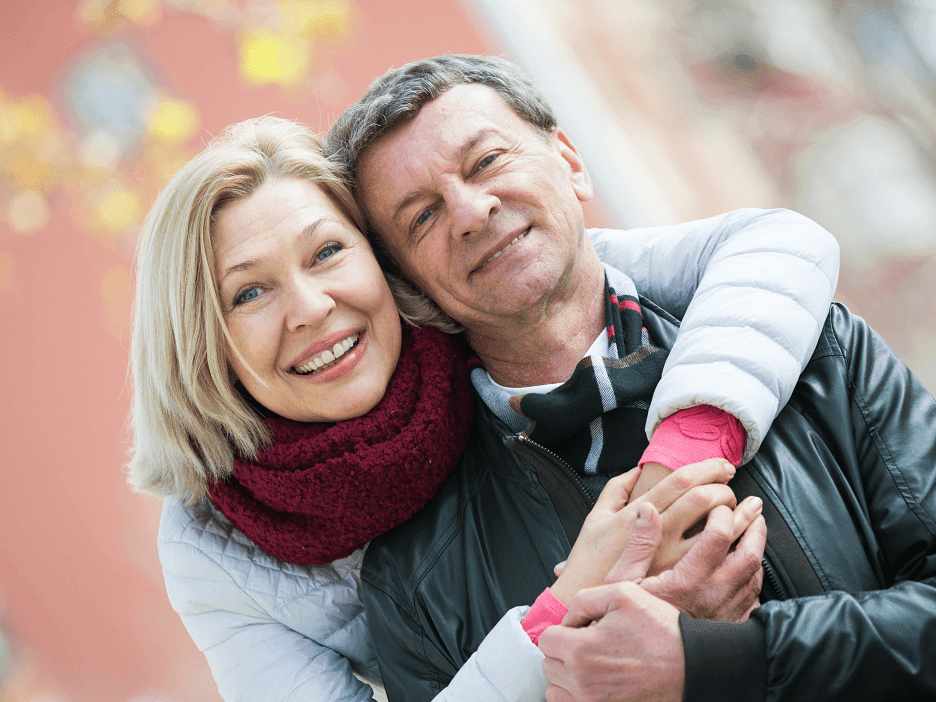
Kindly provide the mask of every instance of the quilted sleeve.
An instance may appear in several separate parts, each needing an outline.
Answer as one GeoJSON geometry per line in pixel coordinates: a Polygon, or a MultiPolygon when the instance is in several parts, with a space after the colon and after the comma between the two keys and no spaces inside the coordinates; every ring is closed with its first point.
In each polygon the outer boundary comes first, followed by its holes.
{"type": "MultiPolygon", "coordinates": [[[[304,585],[291,574],[269,573],[267,564],[250,562],[249,551],[238,552],[238,543],[223,543],[214,535],[207,535],[202,543],[191,534],[199,525],[190,523],[183,532],[166,528],[165,508],[158,545],[169,599],[198,648],[205,654],[221,695],[226,702],[254,702],[258,700],[317,702],[364,702],[372,699],[373,688],[356,677],[350,659],[338,651],[356,646],[369,650],[363,618],[341,615],[342,603],[334,602],[334,588],[304,585]],[[310,630],[300,632],[285,623],[296,620],[305,621],[310,630]]],[[[361,611],[360,601],[349,603],[361,611]]]]}
{"type": "Polygon", "coordinates": [[[702,404],[713,405],[739,418],[748,434],[742,463],[751,459],[777,414],[790,397],[798,377],[814,350],[836,286],[839,267],[839,247],[833,236],[808,218],[790,211],[745,209],[686,224],[628,230],[589,230],[589,235],[603,261],[632,277],[638,291],[683,321],[652,400],[646,428],[651,437],[662,419],[679,410],[702,404]]]}

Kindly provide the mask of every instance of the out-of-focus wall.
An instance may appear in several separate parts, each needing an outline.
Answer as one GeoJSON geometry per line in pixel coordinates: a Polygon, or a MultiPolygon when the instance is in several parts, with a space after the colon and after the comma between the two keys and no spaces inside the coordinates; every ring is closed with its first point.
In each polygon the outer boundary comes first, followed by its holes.
{"type": "Polygon", "coordinates": [[[651,0],[464,0],[501,45],[543,85],[596,180],[608,214],[624,227],[691,220],[740,207],[788,207],[811,217],[831,231],[842,245],[843,265],[837,297],[866,318],[879,331],[931,391],[936,391],[936,48],[936,5],[924,0],[651,0]]]}
{"type": "Polygon", "coordinates": [[[129,398],[126,375],[132,254],[141,219],[165,178],[227,123],[276,112],[323,129],[386,68],[443,52],[504,52],[523,63],[550,95],[565,127],[579,145],[603,198],[588,214],[589,224],[632,226],[692,219],[743,206],[790,206],[820,221],[840,238],[845,262],[838,296],[870,319],[931,389],[935,389],[936,199],[934,192],[934,15],[929,3],[813,0],[574,0],[6,0],[0,30],[0,413],[0,702],[218,700],[205,663],[166,600],[154,547],[160,503],[131,494],[124,485],[129,398]]]}

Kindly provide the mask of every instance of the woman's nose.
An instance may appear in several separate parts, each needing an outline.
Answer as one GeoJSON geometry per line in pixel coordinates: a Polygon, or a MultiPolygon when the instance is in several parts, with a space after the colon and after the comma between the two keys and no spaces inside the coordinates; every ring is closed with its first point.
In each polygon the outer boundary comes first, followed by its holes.
{"type": "Polygon", "coordinates": [[[336,306],[335,300],[320,282],[310,277],[305,277],[294,281],[290,285],[287,293],[286,326],[291,331],[296,331],[304,327],[317,325],[323,322],[336,306]]]}

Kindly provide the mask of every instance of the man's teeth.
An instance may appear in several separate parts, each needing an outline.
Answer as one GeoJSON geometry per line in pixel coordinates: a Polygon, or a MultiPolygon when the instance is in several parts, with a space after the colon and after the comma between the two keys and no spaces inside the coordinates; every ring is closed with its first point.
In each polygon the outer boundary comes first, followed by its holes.
{"type": "Polygon", "coordinates": [[[356,333],[333,345],[332,349],[323,351],[321,354],[314,357],[301,366],[295,367],[295,372],[299,374],[306,374],[323,369],[324,367],[332,365],[342,356],[357,343],[360,334],[356,333]]]}
{"type": "Polygon", "coordinates": [[[485,261],[485,265],[489,263],[504,253],[511,246],[527,235],[529,231],[529,228],[516,237],[506,246],[502,249],[498,251],[485,261]]]}

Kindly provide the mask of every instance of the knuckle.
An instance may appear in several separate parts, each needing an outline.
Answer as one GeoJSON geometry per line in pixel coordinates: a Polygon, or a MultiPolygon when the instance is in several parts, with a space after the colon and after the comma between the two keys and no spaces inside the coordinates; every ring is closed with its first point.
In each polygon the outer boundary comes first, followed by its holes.
{"type": "Polygon", "coordinates": [[[750,551],[742,551],[737,553],[739,564],[742,571],[746,573],[750,573],[752,576],[761,570],[761,559],[754,553],[750,551]]]}
{"type": "Polygon", "coordinates": [[[704,530],[708,533],[708,537],[716,545],[726,548],[732,543],[734,535],[733,530],[730,526],[722,523],[708,524],[704,530]]]}
{"type": "Polygon", "coordinates": [[[695,484],[694,479],[699,471],[687,466],[682,469],[673,472],[668,479],[672,487],[678,490],[683,491],[687,490],[695,484]]]}

